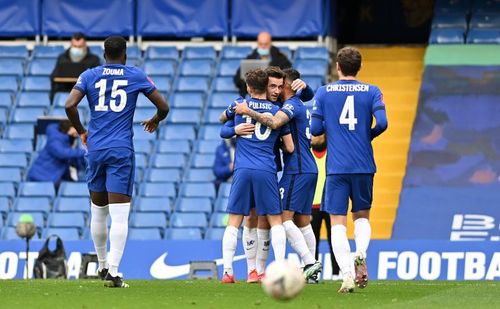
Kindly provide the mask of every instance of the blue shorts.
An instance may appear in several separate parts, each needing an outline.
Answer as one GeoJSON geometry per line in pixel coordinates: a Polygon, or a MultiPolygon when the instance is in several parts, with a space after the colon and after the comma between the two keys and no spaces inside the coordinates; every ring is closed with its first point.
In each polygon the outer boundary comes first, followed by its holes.
{"type": "Polygon", "coordinates": [[[232,214],[249,215],[251,208],[255,207],[258,216],[271,215],[278,215],[282,213],[281,205],[278,190],[278,186],[276,173],[250,169],[243,169],[238,169],[234,172],[232,184],[229,197],[227,211],[232,214]]]}
{"type": "Polygon", "coordinates": [[[87,165],[86,176],[89,190],[92,192],[106,192],[117,193],[132,196],[135,168],[135,156],[133,151],[128,148],[120,147],[94,151],[90,152],[86,155],[87,165]]]}
{"type": "Polygon", "coordinates": [[[349,198],[352,200],[352,207],[351,212],[355,212],[369,209],[371,208],[373,192],[373,182],[374,174],[335,174],[331,175],[327,175],[325,187],[324,202],[321,209],[332,215],[347,215],[349,198]]]}
{"type": "Polygon", "coordinates": [[[317,182],[317,174],[309,173],[311,174],[284,174],[279,183],[279,190],[282,203],[283,209],[293,211],[298,214],[309,215],[311,214],[313,201],[317,182]]]}

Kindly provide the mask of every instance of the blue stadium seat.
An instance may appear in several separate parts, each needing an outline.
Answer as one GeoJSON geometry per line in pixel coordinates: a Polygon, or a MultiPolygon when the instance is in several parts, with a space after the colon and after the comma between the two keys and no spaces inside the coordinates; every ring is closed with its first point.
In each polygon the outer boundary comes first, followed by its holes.
{"type": "Polygon", "coordinates": [[[330,58],[327,47],[298,47],[296,51],[295,52],[295,58],[298,59],[320,59],[330,61],[330,58]]]}
{"type": "Polygon", "coordinates": [[[158,228],[130,228],[128,231],[128,239],[131,240],[160,240],[162,239],[160,231],[158,228]]]}
{"type": "Polygon", "coordinates": [[[28,56],[28,50],[26,46],[24,45],[18,45],[16,46],[0,46],[0,58],[15,58],[26,59],[28,56]]]}
{"type": "Polygon", "coordinates": [[[315,76],[324,77],[327,73],[328,67],[328,63],[326,60],[314,59],[299,59],[294,62],[294,68],[300,72],[302,76],[315,76]]]}
{"type": "Polygon", "coordinates": [[[60,45],[54,46],[36,45],[34,48],[33,53],[33,57],[36,58],[56,58],[62,53],[65,51],[64,46],[60,45]]]}
{"type": "Polygon", "coordinates": [[[149,182],[166,182],[179,183],[181,180],[181,170],[177,168],[151,168],[147,170],[145,180],[149,182]]]}
{"type": "Polygon", "coordinates": [[[137,124],[138,123],[140,124],[154,116],[156,113],[157,109],[152,106],[150,107],[144,107],[136,108],[133,118],[133,122],[137,124]]]}
{"type": "Polygon", "coordinates": [[[224,227],[218,228],[214,227],[212,228],[208,228],[205,234],[205,238],[203,239],[210,240],[222,240],[225,230],[225,228],[224,227]]]}
{"type": "Polygon", "coordinates": [[[154,60],[146,60],[144,63],[144,68],[145,72],[149,75],[156,75],[173,76],[175,75],[177,62],[174,60],[161,59],[158,59],[154,60]]]}
{"type": "Polygon", "coordinates": [[[29,91],[23,91],[25,92],[20,92],[17,99],[17,106],[22,107],[49,107],[50,105],[49,93],[47,92],[41,92],[35,91],[37,92],[29,91]]]}
{"type": "Polygon", "coordinates": [[[219,63],[217,67],[217,76],[229,76],[233,77],[236,73],[238,69],[240,66],[240,60],[238,59],[228,59],[224,60],[224,59],[219,62],[219,63]]]}
{"type": "Polygon", "coordinates": [[[228,92],[214,92],[209,96],[208,101],[208,107],[225,109],[226,108],[239,97],[240,97],[239,93],[235,91],[230,91],[228,92]]]}
{"type": "Polygon", "coordinates": [[[202,109],[204,102],[204,93],[200,92],[174,92],[170,97],[169,102],[171,107],[178,108],[193,108],[202,109]]]}
{"type": "Polygon", "coordinates": [[[142,53],[140,49],[137,45],[134,45],[130,46],[130,44],[127,48],[127,58],[132,59],[142,58],[142,53]]]}
{"type": "Polygon", "coordinates": [[[3,129],[3,128],[7,123],[8,118],[7,115],[8,111],[9,110],[1,108],[3,109],[0,109],[0,133],[3,129]]]}
{"type": "Polygon", "coordinates": [[[44,197],[52,198],[56,196],[54,185],[52,182],[22,182],[19,187],[19,196],[44,197]]]}
{"type": "Polygon", "coordinates": [[[167,220],[164,212],[135,212],[130,215],[130,226],[138,228],[157,228],[162,229],[167,226],[167,220]]]}
{"type": "Polygon", "coordinates": [[[33,151],[33,144],[31,140],[29,139],[0,139],[0,153],[16,153],[23,152],[29,154],[33,151]]]}
{"type": "Polygon", "coordinates": [[[204,76],[209,77],[212,75],[213,67],[213,61],[206,59],[186,59],[181,62],[179,75],[184,76],[204,76]]]}
{"type": "Polygon", "coordinates": [[[214,48],[212,47],[185,47],[182,54],[182,58],[185,59],[209,59],[214,60],[216,57],[216,52],[214,48]]]}
{"type": "Polygon", "coordinates": [[[50,214],[47,223],[47,227],[67,228],[72,227],[79,228],[83,228],[86,226],[84,217],[83,213],[70,213],[56,212],[50,214]]]}
{"type": "Polygon", "coordinates": [[[3,91],[16,92],[18,88],[18,80],[16,76],[0,76],[0,91],[3,91]]]}
{"type": "MultiPolygon", "coordinates": [[[[53,101],[53,105],[57,107],[65,107],[65,103],[67,98],[69,95],[69,93],[65,92],[56,92],[53,101]]],[[[90,108],[89,107],[86,95],[82,100],[80,104],[78,105],[78,109],[83,109],[87,110],[90,108]]]]}
{"type": "Polygon", "coordinates": [[[148,107],[153,107],[154,105],[152,103],[144,94],[140,93],[139,94],[137,98],[136,106],[137,108],[148,107]]]}
{"type": "Polygon", "coordinates": [[[215,199],[215,188],[213,184],[214,183],[207,182],[209,183],[186,183],[182,184],[180,190],[180,194],[178,194],[182,197],[207,197],[213,199],[215,199]]]}
{"type": "Polygon", "coordinates": [[[231,183],[223,182],[225,183],[221,183],[218,190],[218,198],[222,198],[225,197],[225,198],[229,197],[230,192],[231,188],[231,183]]]}
{"type": "Polygon", "coordinates": [[[52,235],[56,235],[64,241],[71,241],[80,240],[80,236],[78,228],[71,227],[67,228],[58,228],[51,227],[44,229],[44,230],[42,234],[42,239],[45,239],[52,235]]]}
{"type": "MultiPolygon", "coordinates": [[[[156,88],[164,95],[170,93],[170,92],[172,88],[172,78],[168,76],[164,75],[153,75],[155,76],[150,76],[154,83],[156,88]]],[[[149,102],[148,107],[155,106],[147,99],[145,99],[149,102]]]]}
{"type": "Polygon", "coordinates": [[[288,59],[292,59],[292,53],[291,49],[287,46],[277,46],[280,52],[285,55],[288,59]]]}
{"type": "MultiPolygon", "coordinates": [[[[66,117],[65,107],[54,107],[50,109],[49,110],[48,115],[52,116],[61,117],[66,117]]],[[[87,122],[87,118],[85,114],[82,110],[79,110],[80,119],[83,123],[87,122]]]]}
{"type": "Polygon", "coordinates": [[[196,91],[207,92],[209,88],[209,78],[207,77],[203,77],[183,76],[185,77],[180,77],[176,80],[175,85],[175,90],[180,91],[196,91]]]}
{"type": "Polygon", "coordinates": [[[139,212],[162,212],[166,214],[170,214],[172,209],[171,210],[172,199],[167,197],[140,197],[134,201],[134,211],[139,212]]]}
{"type": "Polygon", "coordinates": [[[224,213],[227,211],[228,199],[227,197],[218,197],[216,201],[215,202],[214,208],[214,212],[219,212],[224,213]]]}
{"type": "Polygon", "coordinates": [[[209,226],[212,227],[226,227],[228,218],[228,214],[226,213],[213,213],[210,218],[210,221],[209,226]]]}
{"type": "Polygon", "coordinates": [[[177,212],[172,214],[170,221],[170,227],[181,228],[198,228],[205,229],[207,226],[207,219],[205,213],[179,213],[177,212]]]}
{"type": "Polygon", "coordinates": [[[177,154],[179,153],[188,155],[191,151],[191,148],[188,140],[161,140],[156,143],[156,151],[159,153],[173,153],[177,154]]]}
{"type": "Polygon", "coordinates": [[[9,75],[22,76],[24,73],[24,60],[22,59],[10,58],[12,59],[4,59],[0,58],[0,75],[9,75]]]}
{"type": "Polygon", "coordinates": [[[245,58],[252,52],[252,48],[249,46],[234,46],[225,45],[222,49],[221,54],[221,58],[224,59],[241,59],[245,58]]]}
{"type": "Polygon", "coordinates": [[[164,197],[175,198],[176,196],[176,192],[174,183],[169,182],[159,183],[154,183],[146,182],[141,185],[140,192],[141,190],[141,196],[146,197],[164,197]]]}
{"type": "Polygon", "coordinates": [[[104,49],[102,45],[92,45],[87,47],[89,48],[89,49],[91,53],[92,53],[100,58],[103,58],[104,50],[104,49]]]}
{"type": "Polygon", "coordinates": [[[134,136],[134,140],[155,140],[156,138],[156,132],[150,133],[145,131],[143,126],[139,124],[135,124],[133,127],[134,136]]]}
{"type": "Polygon", "coordinates": [[[302,80],[315,91],[321,86],[324,85],[324,77],[316,76],[305,76],[300,78],[302,79],[302,80]]]}
{"type": "Polygon", "coordinates": [[[186,157],[182,154],[157,154],[152,157],[151,162],[151,166],[157,168],[176,168],[180,169],[184,168],[186,161],[186,157]]]}
{"type": "Polygon", "coordinates": [[[474,44],[500,44],[500,28],[494,29],[484,28],[478,29],[480,28],[476,29],[472,29],[468,32],[467,37],[467,43],[469,44],[473,43],[474,44]]]}
{"type": "Polygon", "coordinates": [[[215,140],[199,140],[201,141],[197,141],[194,148],[196,153],[198,153],[215,154],[216,150],[216,149],[220,144],[222,142],[215,140]]]}
{"type": "Polygon", "coordinates": [[[43,116],[46,114],[46,109],[42,107],[19,107],[14,109],[11,115],[11,122],[18,123],[29,123],[34,124],[37,120],[38,117],[43,116]]]}
{"type": "Polygon", "coordinates": [[[13,98],[12,93],[6,91],[2,91],[1,93],[0,91],[0,108],[2,108],[9,109],[13,103],[13,98]]]}
{"type": "Polygon", "coordinates": [[[201,230],[198,228],[167,228],[165,231],[165,239],[172,240],[201,240],[202,238],[201,230]]]}
{"type": "Polygon", "coordinates": [[[212,168],[193,168],[189,169],[185,172],[184,181],[189,182],[211,182],[215,180],[215,176],[213,172],[212,168]]]}
{"type": "Polygon", "coordinates": [[[432,29],[429,40],[429,44],[463,44],[464,42],[464,33],[463,29],[449,29],[445,28],[447,29],[432,29]]]}
{"type": "Polygon", "coordinates": [[[3,225],[3,219],[10,211],[10,205],[9,198],[5,197],[0,197],[0,229],[3,225]]]}
{"type": "Polygon", "coordinates": [[[195,129],[192,125],[186,125],[172,124],[167,126],[160,128],[160,138],[166,140],[193,140],[196,138],[195,129]]]}
{"type": "Polygon", "coordinates": [[[40,212],[46,214],[50,212],[51,208],[50,199],[46,197],[20,197],[15,200],[13,207],[14,211],[21,212],[40,212]]]}
{"type": "Polygon", "coordinates": [[[207,214],[207,215],[212,213],[212,204],[209,198],[192,198],[182,197],[177,200],[175,208],[175,212],[202,212],[207,214]]]}
{"type": "Polygon", "coordinates": [[[33,124],[10,124],[7,128],[4,134],[4,138],[13,139],[33,139],[34,137],[34,128],[33,124]]]}
{"type": "Polygon", "coordinates": [[[22,82],[22,90],[27,91],[50,91],[51,87],[51,85],[50,78],[45,76],[25,76],[22,82]]]}
{"type": "Polygon", "coordinates": [[[148,154],[152,152],[151,151],[152,149],[150,140],[138,139],[134,139],[133,144],[134,142],[134,148],[135,152],[140,153],[148,154]]]}
{"type": "Polygon", "coordinates": [[[500,15],[498,12],[496,13],[495,13],[473,14],[471,18],[470,23],[469,25],[471,29],[476,28],[500,28],[500,15]]]}
{"type": "MultiPolygon", "coordinates": [[[[239,90],[235,86],[233,79],[233,77],[218,77],[214,79],[212,87],[213,90],[216,91],[235,92],[239,90]]],[[[234,97],[233,100],[234,102],[234,97]]]]}
{"type": "MultiPolygon", "coordinates": [[[[12,212],[8,214],[7,221],[7,225],[11,227],[15,227],[19,221],[20,216],[26,213],[24,212],[12,212]]],[[[39,228],[43,228],[45,226],[43,213],[39,212],[32,212],[34,213],[30,213],[33,219],[33,223],[39,228]]]]}
{"type": "Polygon", "coordinates": [[[215,160],[215,155],[213,154],[195,154],[192,158],[191,163],[191,167],[198,168],[212,168],[215,160]]]}
{"type": "MultiPolygon", "coordinates": [[[[21,240],[17,234],[16,235],[16,231],[15,227],[6,227],[3,229],[2,238],[4,240],[21,240]]],[[[37,234],[36,232],[32,239],[40,239],[38,232],[37,234]]]]}
{"type": "Polygon", "coordinates": [[[208,124],[218,124],[219,122],[219,118],[221,114],[224,110],[220,108],[216,109],[209,109],[205,112],[204,116],[203,123],[208,124]]]}
{"type": "Polygon", "coordinates": [[[52,59],[35,59],[31,61],[28,65],[27,70],[27,74],[29,75],[33,75],[50,76],[55,67],[56,63],[56,59],[54,58],[52,59]]]}
{"type": "Polygon", "coordinates": [[[189,124],[196,125],[199,123],[200,119],[200,110],[198,109],[194,109],[190,108],[192,109],[172,109],[167,117],[167,123],[180,124],[189,124]]]}
{"type": "Polygon", "coordinates": [[[198,135],[198,138],[204,140],[216,140],[220,141],[220,133],[221,125],[205,125],[200,128],[200,131],[198,135]]]}
{"type": "Polygon", "coordinates": [[[83,197],[87,197],[89,196],[89,192],[87,184],[83,182],[68,182],[64,181],[66,182],[62,182],[59,188],[58,193],[59,196],[83,197]]]}
{"type": "Polygon", "coordinates": [[[147,167],[148,163],[148,157],[146,154],[140,153],[135,153],[135,162],[136,168],[143,168],[147,167]]]}
{"type": "Polygon", "coordinates": [[[12,182],[0,182],[0,196],[4,197],[8,197],[12,199],[16,195],[14,183],[12,182]]]}
{"type": "Polygon", "coordinates": [[[0,153],[0,167],[12,167],[25,168],[27,165],[27,158],[25,154],[15,153],[0,153]]]}
{"type": "Polygon", "coordinates": [[[461,13],[448,13],[446,14],[438,14],[433,17],[432,26],[432,28],[453,28],[466,30],[467,26],[467,22],[465,14],[461,13]]]}
{"type": "Polygon", "coordinates": [[[146,59],[164,59],[177,60],[179,57],[179,52],[175,46],[149,46],[146,51],[145,56],[146,59]]]}
{"type": "Polygon", "coordinates": [[[20,168],[2,167],[0,169],[0,182],[13,182],[17,183],[21,182],[21,170],[20,168]]]}
{"type": "Polygon", "coordinates": [[[90,201],[89,197],[78,197],[72,196],[70,197],[60,197],[55,200],[54,205],[54,210],[57,212],[79,212],[83,213],[87,215],[90,213],[90,201]]]}

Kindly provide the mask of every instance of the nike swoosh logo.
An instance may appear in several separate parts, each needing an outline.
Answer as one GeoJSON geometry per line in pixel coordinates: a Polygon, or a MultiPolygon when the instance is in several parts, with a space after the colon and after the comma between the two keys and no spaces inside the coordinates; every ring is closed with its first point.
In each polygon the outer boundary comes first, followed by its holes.
{"type": "MultiPolygon", "coordinates": [[[[190,266],[189,264],[175,265],[168,265],[165,260],[169,252],[166,252],[156,259],[151,266],[150,271],[151,276],[156,279],[171,279],[183,276],[188,275],[190,266]]],[[[233,261],[237,261],[245,259],[245,255],[239,255],[234,257],[233,261]]],[[[217,266],[223,265],[223,259],[221,258],[215,260],[217,266]]]]}

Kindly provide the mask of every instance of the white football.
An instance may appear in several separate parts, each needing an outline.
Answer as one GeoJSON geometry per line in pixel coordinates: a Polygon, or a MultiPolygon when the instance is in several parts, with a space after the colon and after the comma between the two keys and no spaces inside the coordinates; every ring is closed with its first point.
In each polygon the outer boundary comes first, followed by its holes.
{"type": "Polygon", "coordinates": [[[288,300],[297,296],[303,289],[305,285],[305,281],[303,273],[296,263],[288,260],[282,260],[280,261],[273,261],[266,269],[264,278],[262,281],[262,286],[266,294],[275,299],[282,300],[288,300]]]}

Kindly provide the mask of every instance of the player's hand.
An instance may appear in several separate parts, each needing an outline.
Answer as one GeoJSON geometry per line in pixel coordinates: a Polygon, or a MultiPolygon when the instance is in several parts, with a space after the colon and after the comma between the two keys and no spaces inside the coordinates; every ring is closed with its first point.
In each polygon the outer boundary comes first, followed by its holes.
{"type": "Polygon", "coordinates": [[[236,126],[235,127],[235,134],[238,135],[246,135],[253,134],[255,130],[255,125],[251,123],[243,123],[236,126]]]}
{"type": "Polygon", "coordinates": [[[85,149],[88,149],[87,142],[88,132],[86,131],[83,133],[79,134],[81,141],[82,144],[85,149]]]}
{"type": "Polygon", "coordinates": [[[300,79],[297,79],[293,81],[291,85],[291,89],[296,92],[300,90],[302,90],[306,88],[307,86],[305,82],[300,79]]]}
{"type": "Polygon", "coordinates": [[[159,125],[159,120],[158,122],[156,115],[148,120],[141,123],[141,125],[143,125],[145,131],[151,133],[155,132],[159,125]]]}
{"type": "Polygon", "coordinates": [[[248,105],[246,101],[245,99],[242,103],[237,103],[234,108],[235,113],[238,114],[243,115],[248,113],[249,109],[248,105]]]}

